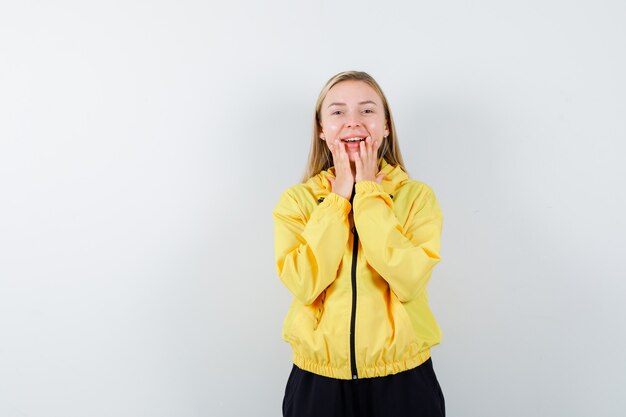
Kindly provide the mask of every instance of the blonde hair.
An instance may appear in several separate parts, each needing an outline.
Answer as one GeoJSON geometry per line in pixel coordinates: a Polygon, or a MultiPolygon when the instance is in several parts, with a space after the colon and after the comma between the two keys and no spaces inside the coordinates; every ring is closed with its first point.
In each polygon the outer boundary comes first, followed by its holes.
{"type": "Polygon", "coordinates": [[[307,164],[301,182],[305,182],[316,174],[333,166],[333,162],[332,155],[326,144],[319,136],[321,129],[321,106],[329,90],[335,85],[343,81],[352,80],[363,81],[373,88],[380,98],[384,107],[385,117],[388,124],[389,134],[378,149],[378,166],[380,167],[383,157],[389,164],[400,166],[408,175],[408,171],[406,170],[397,139],[397,135],[392,115],[386,98],[382,90],[378,84],[370,75],[365,72],[357,71],[346,71],[337,74],[330,78],[322,89],[319,95],[316,103],[313,124],[313,135],[307,164]]]}

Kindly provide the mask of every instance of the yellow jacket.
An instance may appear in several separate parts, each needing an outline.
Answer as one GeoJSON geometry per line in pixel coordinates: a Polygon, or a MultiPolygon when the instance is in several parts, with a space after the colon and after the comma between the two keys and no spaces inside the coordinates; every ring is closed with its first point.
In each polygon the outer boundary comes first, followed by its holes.
{"type": "Polygon", "coordinates": [[[410,179],[400,167],[389,164],[383,159],[379,173],[387,173],[380,185],[374,181],[360,181],[355,184],[351,201],[333,192],[328,177],[335,177],[334,166],[313,176],[306,182],[292,186],[282,193],[273,211],[275,247],[275,263],[278,276],[294,297],[283,324],[282,338],[292,346],[294,363],[301,368],[317,374],[340,379],[353,379],[383,376],[414,368],[430,358],[430,348],[440,342],[442,333],[429,307],[427,287],[434,266],[440,261],[440,244],[443,216],[432,189],[425,183],[410,179]]]}

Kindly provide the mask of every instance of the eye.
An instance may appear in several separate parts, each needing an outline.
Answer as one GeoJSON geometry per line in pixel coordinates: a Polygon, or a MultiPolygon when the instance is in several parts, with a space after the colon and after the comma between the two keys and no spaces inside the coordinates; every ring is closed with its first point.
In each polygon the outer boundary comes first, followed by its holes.
{"type": "Polygon", "coordinates": [[[331,113],[331,115],[334,115],[338,113],[341,113],[341,111],[339,110],[336,111],[331,113]]]}
{"type": "Polygon", "coordinates": [[[375,112],[371,109],[365,109],[364,112],[366,112],[367,114],[367,112],[371,113],[375,112]]]}

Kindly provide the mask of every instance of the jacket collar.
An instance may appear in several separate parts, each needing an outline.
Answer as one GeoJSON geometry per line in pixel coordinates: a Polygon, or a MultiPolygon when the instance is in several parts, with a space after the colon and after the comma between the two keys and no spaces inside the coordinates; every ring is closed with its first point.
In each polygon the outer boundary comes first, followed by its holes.
{"type": "MultiPolygon", "coordinates": [[[[408,175],[404,172],[400,166],[395,166],[390,164],[383,158],[382,158],[380,171],[377,174],[385,173],[386,175],[382,180],[381,184],[386,193],[393,195],[402,182],[408,179],[408,175]]],[[[326,170],[324,170],[309,179],[306,183],[312,190],[316,199],[324,197],[332,191],[332,186],[327,177],[331,177],[336,178],[334,166],[326,170]]]]}

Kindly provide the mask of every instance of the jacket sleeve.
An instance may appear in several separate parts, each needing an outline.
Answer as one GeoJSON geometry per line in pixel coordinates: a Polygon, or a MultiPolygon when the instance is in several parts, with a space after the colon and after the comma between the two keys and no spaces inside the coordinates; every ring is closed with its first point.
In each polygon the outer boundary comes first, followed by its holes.
{"type": "Polygon", "coordinates": [[[344,253],[349,235],[349,226],[348,215],[351,209],[350,201],[335,193],[329,193],[322,202],[315,207],[307,221],[304,217],[296,200],[287,189],[281,196],[273,211],[275,252],[275,263],[278,276],[293,295],[305,305],[309,305],[335,280],[338,268],[344,253]]]}
{"type": "Polygon", "coordinates": [[[425,288],[431,276],[433,267],[440,261],[440,242],[443,219],[442,212],[433,192],[428,186],[414,198],[405,227],[400,224],[393,210],[393,202],[381,185],[374,181],[360,181],[355,184],[356,191],[353,203],[354,209],[354,221],[367,261],[387,282],[400,301],[405,302],[412,300],[425,288]]]}

